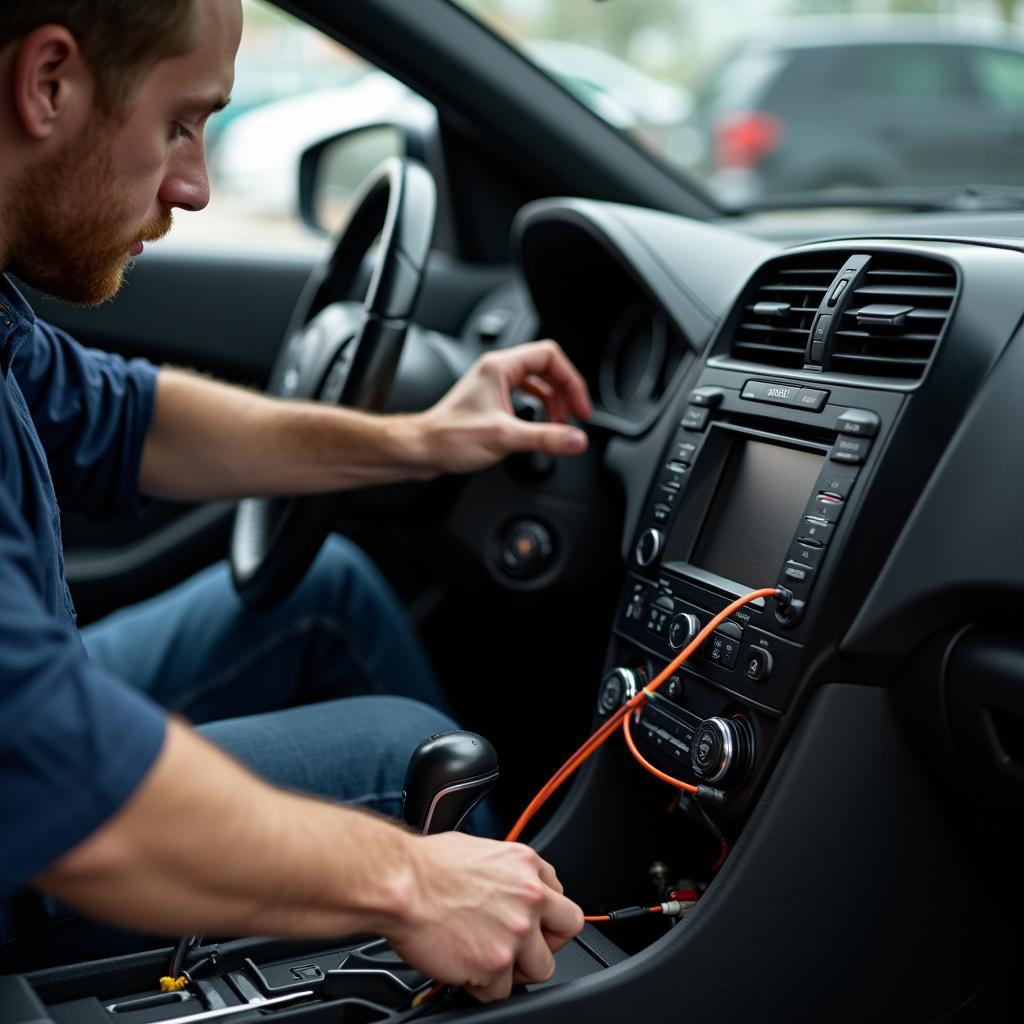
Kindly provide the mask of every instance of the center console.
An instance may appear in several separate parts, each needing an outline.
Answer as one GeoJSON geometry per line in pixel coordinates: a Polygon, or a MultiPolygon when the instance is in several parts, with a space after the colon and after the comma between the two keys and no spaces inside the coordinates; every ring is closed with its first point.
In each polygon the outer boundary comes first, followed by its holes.
{"type": "Polygon", "coordinates": [[[633,543],[627,583],[615,625],[617,664],[605,678],[598,700],[599,713],[606,716],[653,674],[661,671],[715,614],[736,598],[758,588],[781,586],[793,594],[787,607],[760,598],[728,618],[659,692],[669,700],[647,704],[633,733],[643,753],[655,766],[688,782],[713,784],[728,793],[730,813],[743,812],[773,745],[777,721],[790,704],[808,667],[806,636],[835,583],[833,568],[845,539],[847,522],[857,514],[861,476],[871,469],[873,448],[885,439],[901,400],[892,392],[808,384],[773,376],[708,368],[691,391],[679,423],[655,470],[633,543]]]}

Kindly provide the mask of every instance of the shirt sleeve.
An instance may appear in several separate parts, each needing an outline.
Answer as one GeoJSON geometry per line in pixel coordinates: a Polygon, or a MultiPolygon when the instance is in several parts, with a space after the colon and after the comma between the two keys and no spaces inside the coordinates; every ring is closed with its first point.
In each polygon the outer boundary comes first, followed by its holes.
{"type": "MultiPolygon", "coordinates": [[[[25,883],[108,820],[142,781],[161,749],[165,731],[164,712],[142,695],[89,661],[76,631],[47,612],[38,591],[31,536],[8,488],[0,476],[0,795],[0,900],[25,883]]],[[[0,393],[0,452],[9,451],[10,420],[0,393]]]]}
{"type": "Polygon", "coordinates": [[[152,420],[157,368],[143,359],[127,361],[123,357],[82,346],[66,333],[40,320],[13,360],[11,369],[22,391],[46,453],[55,491],[63,508],[100,518],[139,511],[139,477],[143,445],[152,420]]]}

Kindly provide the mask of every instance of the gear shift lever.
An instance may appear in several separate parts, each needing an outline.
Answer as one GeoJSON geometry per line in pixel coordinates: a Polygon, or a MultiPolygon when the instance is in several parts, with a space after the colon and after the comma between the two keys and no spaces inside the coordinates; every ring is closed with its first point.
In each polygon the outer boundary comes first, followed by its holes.
{"type": "Polygon", "coordinates": [[[499,775],[497,754],[489,741],[477,734],[464,731],[452,731],[431,736],[417,747],[410,758],[405,778],[402,817],[407,824],[423,834],[433,834],[457,829],[476,804],[491,790],[499,775]]]}

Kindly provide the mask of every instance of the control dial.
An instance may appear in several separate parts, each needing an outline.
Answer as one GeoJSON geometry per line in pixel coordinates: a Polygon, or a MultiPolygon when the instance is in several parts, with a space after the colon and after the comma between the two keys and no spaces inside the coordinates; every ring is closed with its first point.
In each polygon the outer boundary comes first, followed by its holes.
{"type": "Polygon", "coordinates": [[[663,542],[663,533],[650,527],[642,533],[637,543],[635,551],[635,557],[638,564],[643,567],[651,565],[660,554],[663,542]]]}
{"type": "Polygon", "coordinates": [[[754,751],[752,733],[745,719],[713,717],[702,721],[694,732],[690,748],[691,767],[704,783],[723,783],[732,789],[744,780],[752,764],[754,751]]]}
{"type": "Polygon", "coordinates": [[[610,714],[637,694],[641,685],[640,675],[636,670],[618,667],[609,671],[602,680],[598,702],[598,709],[601,714],[610,714]]]}
{"type": "Polygon", "coordinates": [[[668,639],[670,647],[677,651],[692,641],[701,628],[699,619],[693,613],[682,613],[673,617],[668,628],[668,639]]]}

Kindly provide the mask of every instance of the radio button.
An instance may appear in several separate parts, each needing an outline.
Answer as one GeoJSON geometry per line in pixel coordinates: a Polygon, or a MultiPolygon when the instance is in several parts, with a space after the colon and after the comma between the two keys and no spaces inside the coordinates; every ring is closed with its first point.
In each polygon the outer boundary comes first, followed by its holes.
{"type": "Polygon", "coordinates": [[[838,522],[845,507],[845,502],[819,492],[810,501],[805,511],[805,516],[811,516],[823,519],[827,522],[832,523],[838,522]]]}
{"type": "Polygon", "coordinates": [[[635,551],[635,558],[638,564],[643,567],[650,566],[660,554],[663,542],[663,534],[658,530],[651,528],[642,533],[637,543],[635,551]]]}
{"type": "Polygon", "coordinates": [[[697,445],[691,442],[677,442],[674,448],[673,455],[673,460],[687,466],[691,465],[694,460],[697,449],[697,445]]]}
{"type": "Polygon", "coordinates": [[[788,557],[789,562],[805,566],[813,569],[818,566],[824,554],[824,547],[818,542],[809,545],[798,540],[790,550],[788,557]]]}
{"type": "Polygon", "coordinates": [[[818,543],[827,547],[834,529],[834,524],[825,520],[804,518],[798,529],[798,540],[803,542],[818,543]]]}
{"type": "Polygon", "coordinates": [[[880,421],[877,415],[866,410],[852,409],[841,414],[836,420],[835,428],[840,434],[855,435],[867,438],[872,438],[876,436],[880,427],[880,421]]]}
{"type": "Polygon", "coordinates": [[[822,390],[807,388],[802,388],[798,394],[796,404],[800,407],[815,412],[821,411],[827,403],[830,392],[822,390]]]}
{"type": "Polygon", "coordinates": [[[834,462],[842,462],[850,464],[859,464],[863,462],[870,450],[871,442],[866,438],[839,435],[829,455],[829,459],[834,462]]]}
{"type": "Polygon", "coordinates": [[[792,588],[800,588],[809,587],[815,571],[814,568],[799,563],[791,562],[787,562],[784,567],[783,573],[788,585],[792,588]]]}
{"type": "Polygon", "coordinates": [[[700,387],[690,392],[689,401],[691,405],[712,408],[718,407],[724,399],[724,393],[721,389],[714,387],[700,387]]]}
{"type": "Polygon", "coordinates": [[[685,429],[695,431],[703,431],[707,424],[710,413],[709,407],[691,406],[686,411],[681,421],[681,426],[685,429]]]}
{"type": "Polygon", "coordinates": [[[856,479],[855,474],[857,470],[846,470],[842,467],[829,464],[819,477],[816,490],[820,493],[829,493],[845,500],[851,492],[856,479]]]}
{"type": "Polygon", "coordinates": [[[769,382],[753,380],[748,380],[742,389],[741,398],[759,402],[795,407],[799,405],[799,396],[802,387],[769,382]]]}

